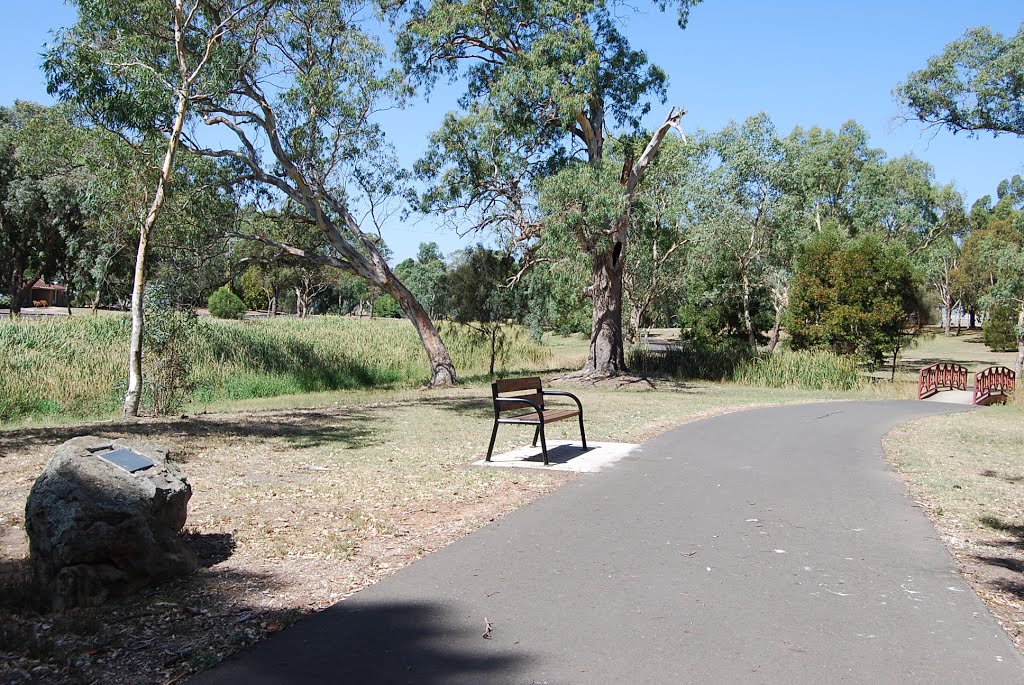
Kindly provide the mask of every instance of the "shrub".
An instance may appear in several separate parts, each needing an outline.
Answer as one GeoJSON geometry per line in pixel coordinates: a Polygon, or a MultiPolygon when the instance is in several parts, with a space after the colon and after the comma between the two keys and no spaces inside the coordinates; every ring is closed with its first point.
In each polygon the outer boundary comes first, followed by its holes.
{"type": "Polygon", "coordinates": [[[860,386],[861,380],[855,358],[821,350],[804,350],[760,355],[744,362],[735,369],[733,376],[735,382],[754,386],[774,388],[792,388],[822,390],[850,390],[860,386]]]}
{"type": "Polygon", "coordinates": [[[245,303],[226,286],[222,286],[208,298],[208,309],[211,316],[222,319],[241,319],[246,309],[245,303]]]}
{"type": "Polygon", "coordinates": [[[885,245],[869,234],[851,241],[834,232],[822,232],[807,243],[798,259],[790,295],[789,326],[793,349],[827,348],[838,354],[858,354],[865,360],[877,365],[907,345],[913,331],[922,320],[919,314],[922,308],[916,286],[915,275],[905,252],[893,245],[885,245]]]}
{"type": "Polygon", "coordinates": [[[1003,306],[993,307],[983,325],[983,341],[993,352],[1011,352],[1017,350],[1017,346],[1014,313],[1009,307],[1003,306]]]}

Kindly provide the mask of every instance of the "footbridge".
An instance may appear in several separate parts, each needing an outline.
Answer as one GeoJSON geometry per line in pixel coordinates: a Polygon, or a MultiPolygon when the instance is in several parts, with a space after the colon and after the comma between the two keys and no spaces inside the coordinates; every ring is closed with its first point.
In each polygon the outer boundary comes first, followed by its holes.
{"type": "Polygon", "coordinates": [[[918,396],[921,400],[932,398],[942,392],[958,393],[963,399],[963,403],[985,406],[998,403],[1005,403],[1015,390],[1015,371],[1005,366],[991,366],[973,374],[965,366],[951,362],[937,362],[921,369],[919,373],[918,396]],[[972,385],[968,385],[970,379],[972,385]]]}

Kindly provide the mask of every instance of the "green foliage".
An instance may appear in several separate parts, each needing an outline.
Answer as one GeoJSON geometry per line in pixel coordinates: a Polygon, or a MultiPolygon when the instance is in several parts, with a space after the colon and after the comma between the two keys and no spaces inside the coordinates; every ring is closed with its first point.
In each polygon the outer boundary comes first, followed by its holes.
{"type": "Polygon", "coordinates": [[[987,27],[970,28],[961,39],[949,43],[940,55],[930,58],[925,68],[910,75],[906,82],[896,88],[895,95],[917,118],[928,125],[944,127],[954,132],[965,131],[969,134],[985,131],[996,135],[1008,133],[1024,137],[1024,23],[1015,35],[1007,38],[987,27]]]}
{"type": "Polygon", "coordinates": [[[886,356],[906,344],[910,328],[923,311],[916,290],[916,280],[905,251],[896,246],[884,246],[872,235],[845,242],[836,232],[825,232],[808,242],[798,260],[791,294],[789,327],[793,349],[827,348],[840,355],[858,354],[867,361],[879,365],[886,356]]]}
{"type": "Polygon", "coordinates": [[[444,312],[445,302],[444,279],[447,267],[437,243],[420,243],[416,259],[407,259],[395,266],[395,273],[410,290],[427,311],[431,318],[436,318],[444,312]]]}
{"type": "Polygon", "coordinates": [[[627,364],[634,373],[652,375],[664,375],[677,380],[697,379],[715,381],[723,381],[731,379],[736,369],[744,363],[751,355],[750,347],[744,341],[732,339],[719,341],[701,340],[688,341],[681,346],[663,351],[649,351],[640,347],[632,348],[627,355],[627,364]]]}
{"type": "Polygon", "coordinates": [[[401,311],[395,299],[389,295],[382,295],[373,301],[373,316],[383,318],[397,318],[401,316],[401,311]]]}
{"type": "Polygon", "coordinates": [[[771,354],[760,354],[739,365],[735,370],[732,377],[735,382],[747,385],[774,388],[793,388],[819,390],[844,391],[860,387],[862,383],[856,359],[850,356],[842,356],[826,350],[788,350],[771,354]]]}
{"type": "Polygon", "coordinates": [[[210,315],[216,318],[223,319],[241,319],[246,311],[246,304],[226,286],[221,286],[208,297],[207,304],[210,315]]]}
{"type": "Polygon", "coordinates": [[[493,374],[496,362],[505,356],[511,342],[506,334],[506,330],[512,321],[522,319],[522,291],[509,288],[506,283],[515,270],[514,261],[507,255],[493,251],[479,245],[463,252],[445,278],[445,289],[452,320],[465,326],[478,334],[482,341],[490,346],[491,354],[489,373],[493,374]]]}
{"type": "Polygon", "coordinates": [[[597,163],[573,162],[557,173],[544,179],[540,186],[539,198],[541,207],[547,214],[545,241],[547,251],[563,256],[579,253],[580,246],[588,252],[604,252],[611,249],[610,226],[624,214],[626,207],[626,197],[622,191],[618,168],[612,163],[597,163]]]}
{"type": "Polygon", "coordinates": [[[988,315],[983,325],[983,341],[993,352],[1012,352],[1017,350],[1016,312],[1010,307],[1003,305],[996,305],[989,310],[988,315]]]}

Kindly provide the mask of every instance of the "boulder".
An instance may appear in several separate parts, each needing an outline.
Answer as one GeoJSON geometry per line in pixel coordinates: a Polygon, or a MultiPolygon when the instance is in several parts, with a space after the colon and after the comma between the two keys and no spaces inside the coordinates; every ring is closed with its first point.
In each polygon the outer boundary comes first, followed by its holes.
{"type": "MultiPolygon", "coordinates": [[[[168,449],[156,444],[85,436],[72,439],[59,446],[40,477],[35,481],[27,501],[25,518],[33,568],[54,609],[96,605],[109,598],[127,595],[145,586],[196,570],[196,557],[179,535],[185,523],[191,488],[185,478],[168,460],[168,449]],[[141,468],[139,463],[120,466],[102,457],[123,448],[149,459],[153,465],[141,468]]],[[[135,456],[136,462],[149,463],[135,456]]]]}

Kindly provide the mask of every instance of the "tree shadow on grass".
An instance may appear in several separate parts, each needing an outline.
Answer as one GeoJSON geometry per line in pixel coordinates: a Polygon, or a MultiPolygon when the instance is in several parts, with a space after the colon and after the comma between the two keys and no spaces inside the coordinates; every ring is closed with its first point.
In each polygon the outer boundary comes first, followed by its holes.
{"type": "Polygon", "coordinates": [[[1016,546],[1024,549],[1024,525],[1017,525],[1009,523],[995,516],[985,515],[979,519],[984,527],[1006,534],[1015,539],[1001,542],[1003,544],[1016,546]]]}
{"type": "Polygon", "coordinates": [[[1008,483],[1017,484],[1024,482],[1024,475],[1018,475],[1014,476],[1008,475],[1001,475],[997,472],[993,470],[985,470],[980,473],[981,476],[1002,480],[1008,483]]]}
{"type": "MultiPolygon", "coordinates": [[[[316,682],[415,683],[480,683],[502,678],[516,682],[529,682],[518,674],[524,658],[497,650],[481,638],[482,625],[464,620],[438,603],[426,601],[366,602],[357,595],[316,614],[300,608],[269,608],[246,599],[276,594],[284,588],[273,575],[231,568],[218,570],[217,563],[205,563],[199,572],[99,606],[51,613],[32,603],[33,592],[27,559],[0,561],[0,577],[17,576],[21,600],[12,604],[6,594],[0,606],[0,656],[21,662],[19,672],[0,671],[4,683],[57,683],[108,682],[131,673],[137,683],[176,682],[191,674],[217,667],[191,681],[196,684],[229,682],[291,684],[316,682]]],[[[203,543],[223,543],[212,535],[203,543]]]]}
{"type": "Polygon", "coordinates": [[[146,439],[240,439],[253,442],[280,438],[299,448],[311,448],[329,444],[358,447],[382,443],[379,434],[382,417],[373,411],[349,409],[335,411],[322,410],[295,410],[187,416],[183,418],[129,420],[94,422],[68,426],[19,428],[0,431],[0,459],[7,452],[48,445],[56,445],[77,436],[86,435],[117,436],[146,439]]]}

